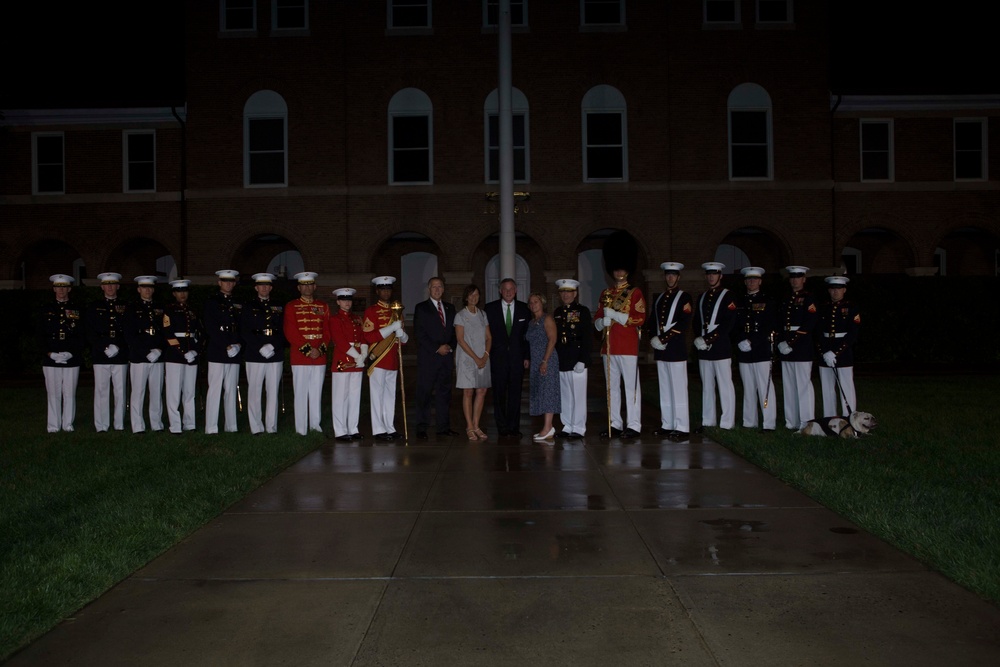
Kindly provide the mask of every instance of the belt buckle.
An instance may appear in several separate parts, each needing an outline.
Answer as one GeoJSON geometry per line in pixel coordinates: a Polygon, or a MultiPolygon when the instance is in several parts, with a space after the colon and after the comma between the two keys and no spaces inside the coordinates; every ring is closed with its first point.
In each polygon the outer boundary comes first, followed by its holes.
{"type": "Polygon", "coordinates": [[[58,335],[58,339],[61,340],[65,340],[66,334],[65,336],[65,332],[60,331],[58,335]]]}
{"type": "Polygon", "coordinates": [[[263,330],[263,335],[267,336],[271,336],[273,335],[273,331],[271,328],[267,328],[263,330]]]}

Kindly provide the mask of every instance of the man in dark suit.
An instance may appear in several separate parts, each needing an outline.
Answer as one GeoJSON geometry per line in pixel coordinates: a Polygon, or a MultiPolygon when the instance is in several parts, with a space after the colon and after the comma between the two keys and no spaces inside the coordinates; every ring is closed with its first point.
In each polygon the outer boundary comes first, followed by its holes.
{"type": "Polygon", "coordinates": [[[519,430],[524,364],[528,356],[528,346],[525,340],[525,333],[532,316],[526,303],[516,300],[517,287],[514,279],[506,278],[500,282],[501,298],[487,304],[484,309],[487,317],[493,342],[490,357],[495,419],[500,436],[522,437],[519,430]]]}
{"type": "Polygon", "coordinates": [[[433,396],[435,408],[437,435],[442,436],[458,435],[450,427],[449,413],[453,371],[455,363],[454,351],[457,344],[454,322],[456,312],[454,305],[442,301],[445,286],[442,278],[434,277],[428,281],[429,299],[416,305],[414,311],[414,329],[418,346],[417,385],[417,438],[426,440],[428,426],[430,422],[430,404],[433,396]]]}

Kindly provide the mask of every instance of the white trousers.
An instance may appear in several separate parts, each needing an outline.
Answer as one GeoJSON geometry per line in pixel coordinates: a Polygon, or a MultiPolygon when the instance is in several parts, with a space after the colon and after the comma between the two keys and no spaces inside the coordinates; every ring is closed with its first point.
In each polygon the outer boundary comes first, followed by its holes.
{"type": "Polygon", "coordinates": [[[94,423],[96,431],[105,432],[111,427],[110,412],[111,396],[113,389],[114,403],[113,428],[119,431],[124,429],[126,370],[127,366],[123,364],[94,364],[93,369],[95,383],[94,396],[94,423]]]}
{"type": "Polygon", "coordinates": [[[219,408],[221,398],[223,400],[226,432],[235,432],[237,428],[237,395],[239,376],[239,364],[208,362],[208,387],[206,397],[206,415],[205,434],[218,434],[219,408]]]}
{"type": "Polygon", "coordinates": [[[853,367],[831,368],[821,365],[819,371],[822,393],[823,417],[844,416],[849,418],[851,410],[858,410],[857,405],[853,373],[853,367]],[[835,374],[839,377],[842,395],[838,389],[835,374]],[[838,397],[840,398],[838,406],[838,397]]]}
{"type": "Polygon", "coordinates": [[[661,419],[661,430],[673,430],[683,433],[690,433],[690,428],[687,361],[668,362],[664,361],[656,361],[659,384],[661,419]]]}
{"type": "Polygon", "coordinates": [[[331,372],[332,419],[335,436],[350,435],[358,433],[358,426],[363,372],[331,372]]]}
{"type": "Polygon", "coordinates": [[[394,424],[396,397],[396,386],[398,371],[394,370],[387,370],[375,367],[369,377],[370,408],[372,431],[373,435],[385,433],[391,434],[396,432],[394,424]]]}
{"type": "Polygon", "coordinates": [[[637,355],[610,355],[610,377],[608,377],[608,355],[601,355],[610,387],[610,403],[611,425],[613,429],[622,429],[624,423],[626,428],[630,428],[638,432],[641,430],[641,398],[638,385],[637,366],[637,355]],[[627,420],[623,422],[621,411],[621,387],[624,383],[624,388],[627,416],[627,420]]]}
{"type": "Polygon", "coordinates": [[[52,434],[61,430],[74,431],[73,423],[75,419],[76,403],[75,395],[79,377],[80,367],[69,367],[65,368],[42,366],[47,393],[47,431],[52,434]]]}
{"type": "Polygon", "coordinates": [[[739,363],[739,371],[743,386],[743,412],[742,425],[746,428],[758,428],[758,405],[763,416],[763,423],[762,428],[769,430],[775,429],[777,416],[774,384],[773,378],[769,379],[771,368],[771,362],[767,361],[748,363],[739,363]]]}
{"type": "Polygon", "coordinates": [[[179,433],[196,429],[196,397],[197,365],[191,365],[167,362],[165,366],[165,385],[166,409],[168,420],[168,428],[171,433],[179,433]]]}
{"type": "Polygon", "coordinates": [[[296,432],[300,435],[306,435],[309,430],[322,432],[321,421],[321,397],[326,371],[326,365],[292,365],[292,378],[294,397],[294,418],[296,432]]]}
{"type": "Polygon", "coordinates": [[[812,362],[794,362],[782,361],[783,398],[786,427],[791,430],[798,430],[805,427],[805,423],[815,418],[815,397],[811,377],[812,362]]]}
{"type": "Polygon", "coordinates": [[[586,429],[587,403],[586,391],[588,379],[588,370],[584,369],[580,374],[573,371],[563,371],[559,373],[560,383],[561,408],[560,417],[565,432],[581,435],[585,435],[586,429]]]}
{"type": "Polygon", "coordinates": [[[130,404],[131,427],[133,433],[144,432],[146,428],[143,413],[143,407],[148,385],[149,399],[149,405],[148,410],[151,430],[158,431],[163,429],[162,415],[163,411],[162,398],[164,374],[164,362],[153,363],[129,363],[129,381],[131,385],[130,404]]]}
{"type": "Polygon", "coordinates": [[[708,427],[718,426],[723,429],[732,429],[735,425],[735,390],[732,373],[732,358],[717,360],[699,360],[699,370],[703,385],[702,406],[702,425],[708,427]],[[717,388],[721,407],[721,418],[717,418],[716,403],[715,396],[717,388]]]}
{"type": "Polygon", "coordinates": [[[251,433],[256,434],[265,430],[269,433],[277,433],[277,418],[279,389],[283,368],[283,362],[262,363],[258,362],[245,362],[248,386],[247,411],[251,433]],[[264,417],[261,413],[262,393],[266,384],[267,396],[264,417]]]}

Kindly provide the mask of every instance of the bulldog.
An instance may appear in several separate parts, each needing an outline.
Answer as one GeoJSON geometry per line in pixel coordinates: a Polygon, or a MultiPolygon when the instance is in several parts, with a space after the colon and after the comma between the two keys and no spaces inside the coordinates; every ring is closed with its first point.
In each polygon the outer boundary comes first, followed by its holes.
{"type": "Polygon", "coordinates": [[[857,438],[861,436],[870,434],[877,426],[877,421],[872,414],[867,412],[856,411],[846,418],[841,416],[824,418],[807,422],[806,426],[800,431],[803,435],[818,436],[832,436],[844,438],[857,438]]]}

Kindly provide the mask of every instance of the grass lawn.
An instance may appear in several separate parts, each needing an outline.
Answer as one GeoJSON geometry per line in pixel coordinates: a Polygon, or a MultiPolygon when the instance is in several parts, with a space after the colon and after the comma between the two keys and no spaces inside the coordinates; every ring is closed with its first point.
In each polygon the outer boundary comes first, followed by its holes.
{"type": "MultiPolygon", "coordinates": [[[[199,431],[177,436],[165,432],[133,435],[129,432],[96,434],[92,425],[92,388],[80,383],[75,433],[45,433],[45,388],[0,389],[0,592],[0,659],[47,630],[176,543],[324,440],[322,434],[296,435],[290,405],[279,426],[279,434],[251,437],[242,413],[241,433],[207,436],[199,431]]],[[[198,413],[199,427],[203,427],[203,414],[198,413]]]]}
{"type": "MultiPolygon", "coordinates": [[[[833,510],[986,599],[1000,604],[1000,419],[996,398],[1000,395],[1000,378],[993,376],[935,377],[875,377],[856,377],[859,408],[874,414],[880,423],[874,435],[855,440],[799,436],[784,430],[779,386],[778,399],[778,432],[766,435],[737,428],[731,431],[709,429],[711,437],[833,510]]],[[[699,422],[700,408],[691,414],[694,422],[699,422]]],[[[692,385],[692,395],[701,388],[692,385]]]]}

